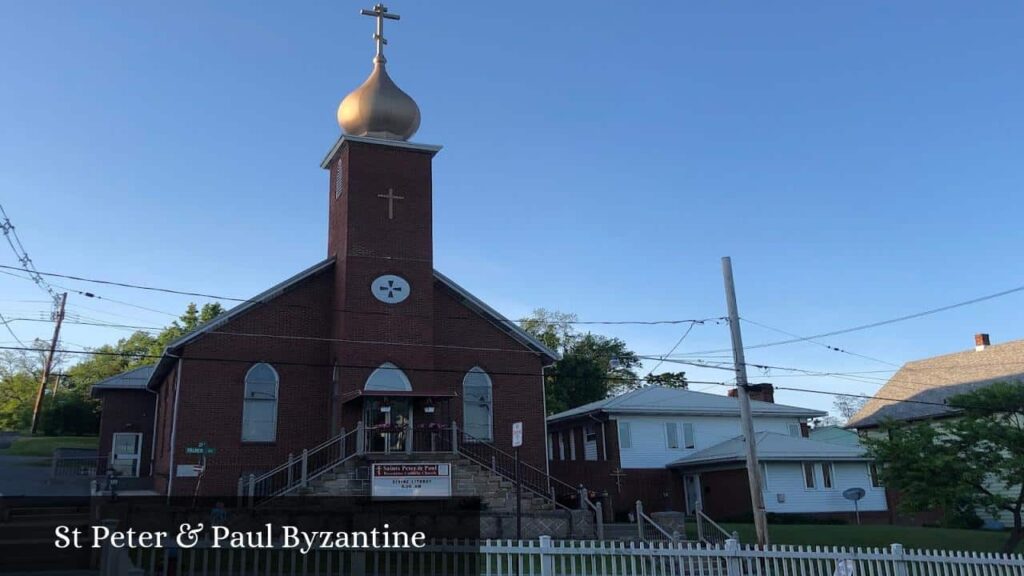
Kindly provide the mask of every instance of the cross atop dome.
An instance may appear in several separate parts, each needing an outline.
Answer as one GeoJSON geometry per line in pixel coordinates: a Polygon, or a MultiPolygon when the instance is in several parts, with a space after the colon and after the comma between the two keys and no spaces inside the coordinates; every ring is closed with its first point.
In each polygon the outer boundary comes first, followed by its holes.
{"type": "Polygon", "coordinates": [[[344,98],[337,111],[338,123],[345,134],[403,141],[408,140],[418,129],[420,122],[420,111],[415,101],[392,81],[386,70],[386,59],[383,54],[383,48],[387,41],[383,34],[383,20],[399,20],[401,16],[389,12],[385,4],[379,3],[372,9],[363,9],[359,13],[377,18],[374,38],[376,45],[373,69],[370,75],[363,84],[344,98]]]}
{"type": "Polygon", "coordinates": [[[359,12],[363,15],[376,17],[377,21],[377,26],[376,31],[373,37],[376,42],[376,59],[386,61],[383,55],[383,48],[387,41],[383,34],[383,22],[385,19],[396,20],[400,20],[400,15],[389,13],[387,7],[382,3],[377,3],[372,10],[363,9],[359,12]]]}

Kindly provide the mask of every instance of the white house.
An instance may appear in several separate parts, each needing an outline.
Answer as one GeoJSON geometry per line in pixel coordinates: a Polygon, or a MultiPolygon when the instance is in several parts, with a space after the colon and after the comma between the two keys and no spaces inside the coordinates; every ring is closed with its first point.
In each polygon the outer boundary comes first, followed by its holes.
{"type": "MultiPolygon", "coordinates": [[[[844,515],[858,511],[866,513],[886,512],[887,508],[885,491],[878,481],[876,469],[862,447],[825,443],[798,436],[763,431],[756,433],[758,459],[760,463],[766,512],[782,514],[844,515]],[[846,491],[855,488],[863,489],[863,495],[856,503],[845,496],[846,491]]],[[[684,485],[699,498],[702,508],[712,517],[725,519],[745,516],[751,511],[749,500],[737,498],[736,490],[748,492],[746,468],[746,443],[741,435],[709,448],[681,458],[667,466],[684,475],[684,485]],[[695,484],[700,490],[693,490],[690,485],[695,484]]]]}
{"type": "MultiPolygon", "coordinates": [[[[680,510],[692,513],[699,507],[716,519],[741,518],[751,511],[737,398],[674,388],[647,387],[548,417],[550,468],[554,476],[583,485],[596,494],[608,493],[607,499],[618,517],[625,517],[639,499],[649,511],[680,510]]],[[[808,420],[825,415],[819,411],[774,403],[774,391],[769,383],[751,386],[751,408],[767,474],[766,501],[770,512],[810,514],[853,514],[853,503],[842,497],[844,488],[864,487],[866,495],[860,503],[862,511],[886,511],[884,491],[872,485],[870,467],[862,448],[813,441],[806,438],[808,420]]]]}

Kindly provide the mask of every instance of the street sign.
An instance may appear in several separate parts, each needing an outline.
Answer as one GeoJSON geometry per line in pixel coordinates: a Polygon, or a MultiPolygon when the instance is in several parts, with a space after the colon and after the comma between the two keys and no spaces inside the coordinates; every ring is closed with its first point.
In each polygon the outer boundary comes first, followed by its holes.
{"type": "Polygon", "coordinates": [[[512,447],[517,448],[523,445],[523,422],[515,422],[512,426],[512,447]]]}
{"type": "Polygon", "coordinates": [[[215,454],[216,451],[215,448],[207,446],[206,442],[201,442],[194,446],[187,446],[185,449],[186,454],[206,455],[210,455],[215,454]]]}

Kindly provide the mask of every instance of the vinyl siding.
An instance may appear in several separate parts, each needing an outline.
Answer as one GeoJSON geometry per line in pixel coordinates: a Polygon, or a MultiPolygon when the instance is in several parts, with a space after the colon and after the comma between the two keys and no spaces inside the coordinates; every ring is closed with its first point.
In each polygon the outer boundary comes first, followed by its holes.
{"type": "MultiPolygon", "coordinates": [[[[994,493],[1003,495],[1013,501],[1019,496],[1020,485],[1013,487],[1007,487],[1001,483],[993,482],[987,482],[987,488],[994,493]]],[[[987,519],[992,518],[1000,521],[1007,527],[1013,527],[1013,517],[1010,511],[1002,510],[998,514],[994,516],[988,511],[984,509],[979,509],[975,512],[983,519],[987,519]]]]}
{"type": "MultiPolygon", "coordinates": [[[[660,468],[687,455],[736,437],[742,434],[739,417],[709,417],[621,416],[616,418],[619,423],[629,423],[630,447],[620,446],[620,460],[622,468],[660,468]],[[677,422],[680,443],[684,444],[683,423],[692,423],[695,445],[693,449],[671,449],[667,447],[666,426],[668,422],[677,422]]],[[[789,434],[789,424],[799,424],[801,420],[797,418],[762,418],[754,418],[755,431],[764,431],[789,434]]]]}
{"type": "Polygon", "coordinates": [[[865,489],[866,495],[859,503],[860,512],[887,510],[884,488],[872,488],[867,463],[859,462],[833,462],[833,489],[824,489],[820,467],[815,465],[816,489],[805,489],[802,462],[768,462],[766,466],[767,470],[767,488],[765,492],[765,505],[768,512],[791,513],[854,512],[854,503],[842,497],[843,491],[849,488],[857,487],[865,489]],[[781,494],[785,502],[779,501],[781,494]]]}

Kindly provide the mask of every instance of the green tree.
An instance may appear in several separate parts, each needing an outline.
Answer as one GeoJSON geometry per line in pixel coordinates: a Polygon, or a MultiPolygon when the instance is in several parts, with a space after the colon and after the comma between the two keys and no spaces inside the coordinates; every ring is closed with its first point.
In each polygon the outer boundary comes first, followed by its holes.
{"type": "MultiPolygon", "coordinates": [[[[189,304],[184,314],[161,332],[156,338],[150,349],[150,355],[157,356],[161,354],[166,346],[174,340],[191,332],[204,323],[209,321],[226,311],[220,303],[214,302],[205,304],[200,308],[194,303],[189,304]]],[[[145,363],[151,363],[151,359],[145,363]]]]}
{"type": "Polygon", "coordinates": [[[950,399],[947,404],[959,411],[955,418],[938,422],[923,422],[907,426],[889,425],[886,436],[868,439],[867,444],[872,455],[880,465],[881,478],[885,484],[901,493],[901,506],[910,512],[941,508],[946,511],[946,523],[957,524],[974,515],[974,510],[981,509],[992,513],[1009,512],[1014,521],[1004,550],[1011,553],[1023,539],[1022,512],[1024,505],[1024,384],[1000,382],[950,399]]]}
{"type": "Polygon", "coordinates": [[[605,398],[613,393],[638,386],[639,380],[634,370],[640,366],[640,361],[622,340],[591,333],[579,333],[574,329],[575,315],[538,308],[530,317],[519,321],[522,327],[548,346],[560,352],[563,357],[546,371],[545,386],[546,401],[548,412],[552,414],[605,398]]]}
{"type": "Polygon", "coordinates": [[[3,352],[0,356],[0,430],[7,431],[18,431],[27,429],[31,423],[33,405],[39,382],[34,369],[27,353],[3,352]]]}
{"type": "Polygon", "coordinates": [[[684,371],[678,372],[665,372],[657,374],[652,374],[645,377],[645,384],[651,386],[660,386],[674,388],[684,389],[688,388],[688,382],[684,371]]]}
{"type": "Polygon", "coordinates": [[[224,312],[223,307],[218,303],[207,303],[200,308],[190,302],[185,313],[155,336],[145,332],[139,331],[119,340],[114,344],[103,345],[93,350],[101,354],[96,354],[70,368],[67,372],[69,389],[87,392],[92,385],[101,380],[142,365],[155,363],[155,357],[160,356],[168,343],[192,331],[202,324],[224,312]]]}
{"type": "MultiPolygon", "coordinates": [[[[50,381],[51,392],[43,402],[42,427],[45,434],[94,434],[98,426],[98,404],[90,395],[91,386],[101,380],[142,365],[154,363],[169,342],[184,335],[225,311],[219,303],[209,303],[200,307],[190,303],[183,315],[155,336],[140,330],[112,344],[106,344],[92,350],[96,352],[66,370],[56,386],[50,381]]],[[[0,430],[23,430],[29,427],[36,392],[38,388],[44,352],[25,352],[0,355],[0,430]]],[[[58,368],[63,360],[58,357],[53,364],[58,368]]]]}

